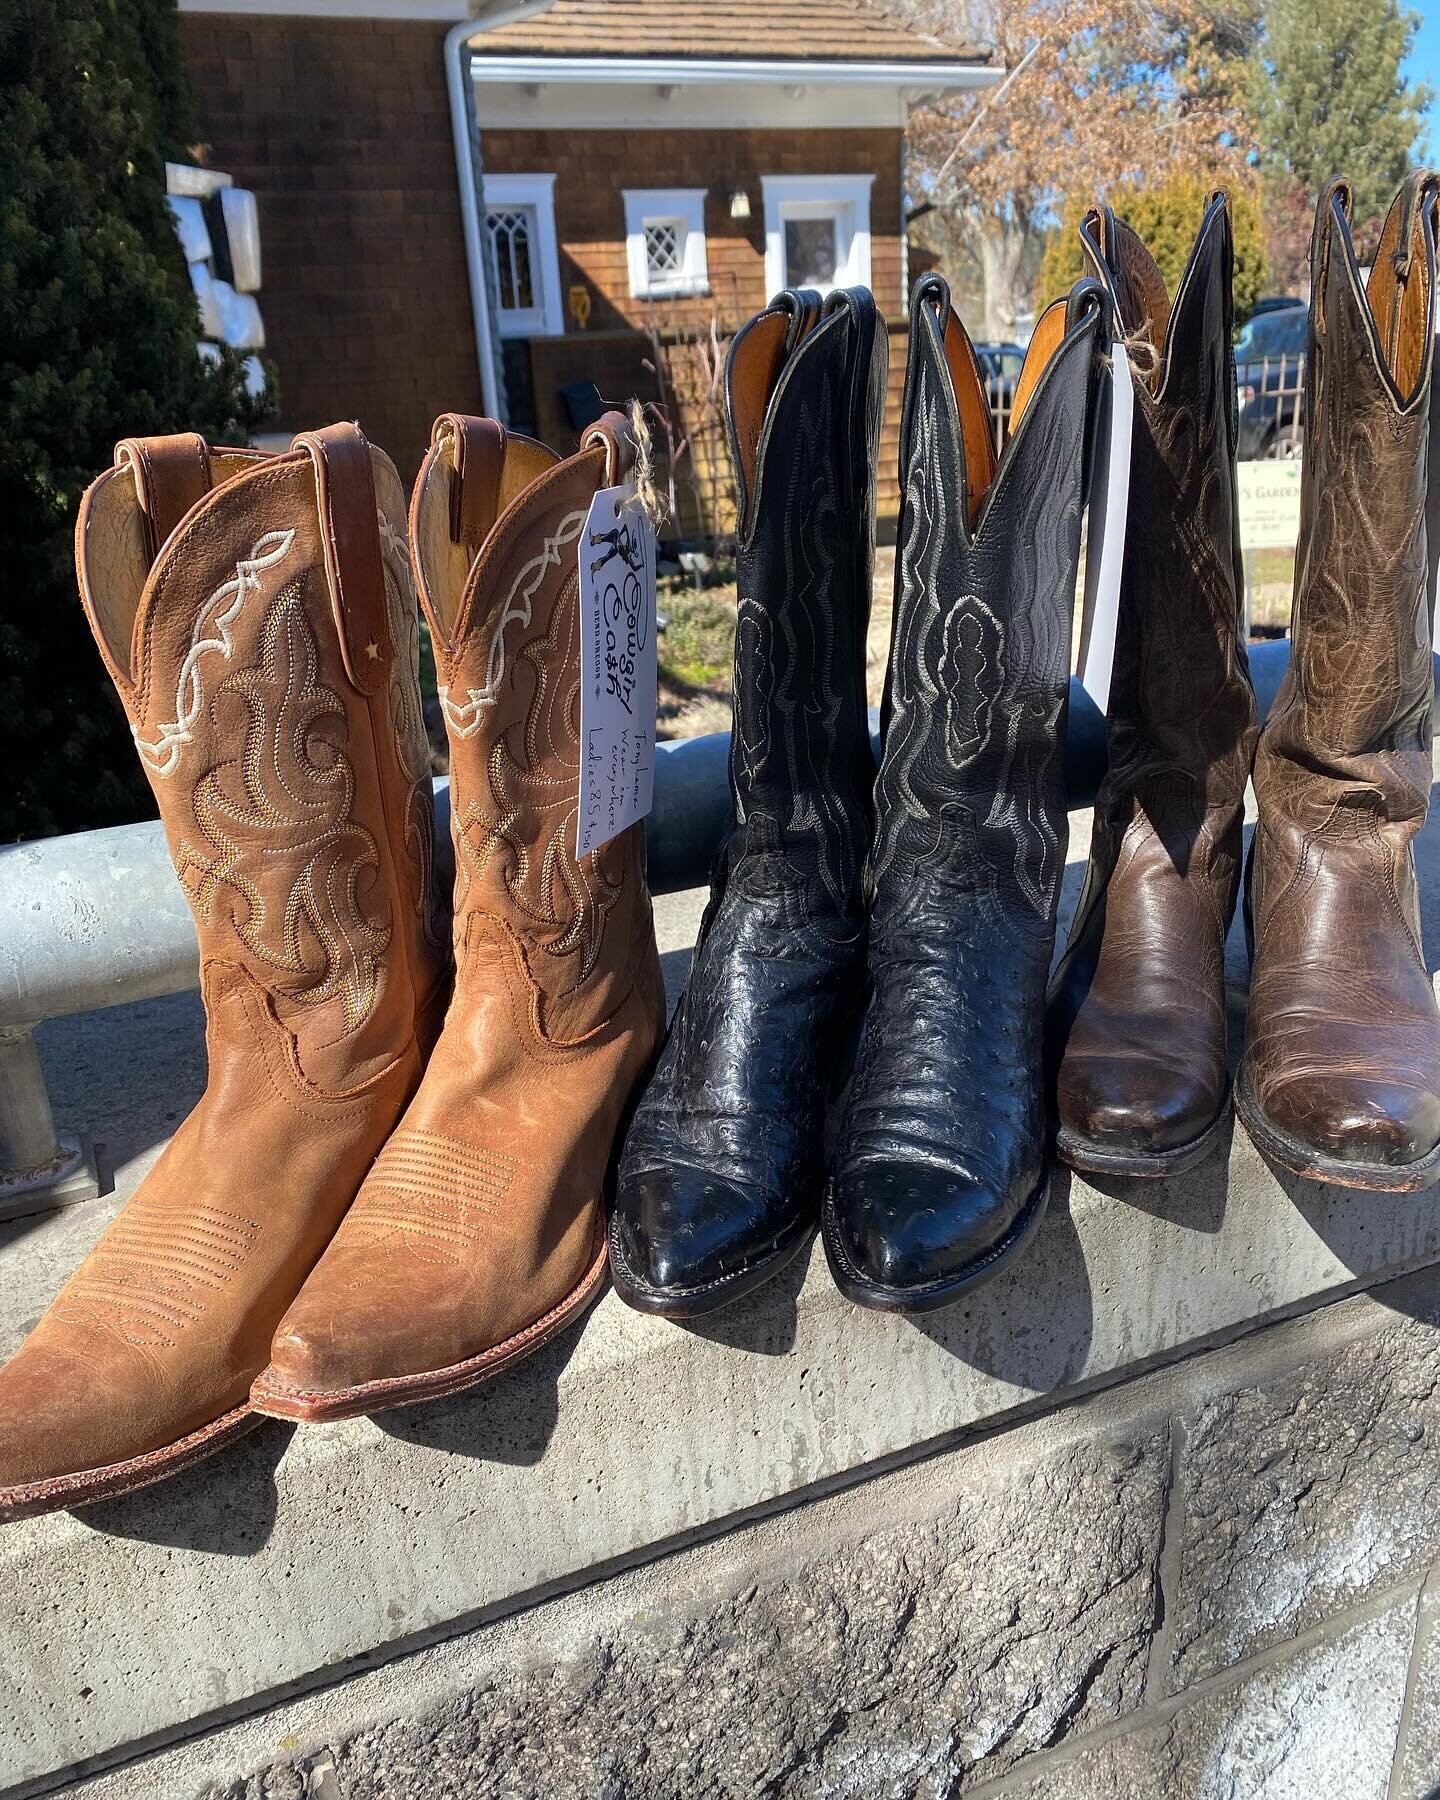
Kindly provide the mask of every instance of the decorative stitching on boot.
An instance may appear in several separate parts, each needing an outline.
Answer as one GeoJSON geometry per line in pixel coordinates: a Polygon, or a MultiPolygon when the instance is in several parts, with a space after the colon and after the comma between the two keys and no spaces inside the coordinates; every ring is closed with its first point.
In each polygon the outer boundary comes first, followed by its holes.
{"type": "Polygon", "coordinates": [[[362,876],[381,867],[376,841],[352,816],[356,781],[349,761],[336,740],[343,735],[343,705],[338,695],[319,681],[319,651],[306,614],[301,584],[293,582],[278,598],[265,619],[259,663],[229,675],[211,700],[212,711],[222,695],[237,694],[248,712],[241,758],[206,770],[195,787],[192,805],[197,824],[213,855],[182,844],[176,869],[202,922],[213,921],[219,890],[229,888],[244,902],[245,914],[234,926],[245,947],[264,965],[293,1003],[313,1007],[339,995],[348,1032],[368,1018],[378,992],[379,960],[391,942],[391,922],[369,918],[360,897],[362,876]],[[270,856],[299,860],[300,866],[276,914],[263,879],[270,856]],[[327,737],[314,732],[321,719],[339,719],[327,737]]]}

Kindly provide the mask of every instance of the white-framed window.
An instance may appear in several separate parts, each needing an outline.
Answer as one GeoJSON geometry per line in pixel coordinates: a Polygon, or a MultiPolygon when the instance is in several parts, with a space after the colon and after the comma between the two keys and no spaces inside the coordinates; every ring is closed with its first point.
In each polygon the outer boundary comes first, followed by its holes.
{"type": "Polygon", "coordinates": [[[501,336],[560,335],[564,328],[554,210],[555,174],[486,174],[484,178],[486,244],[495,274],[498,299],[497,325],[501,336]]]}
{"type": "Polygon", "coordinates": [[[870,193],[874,175],[762,176],[765,228],[767,289],[771,295],[786,287],[813,287],[825,292],[836,286],[871,285],[870,193]]]}
{"type": "Polygon", "coordinates": [[[705,189],[623,189],[630,291],[633,298],[652,298],[707,293],[709,289],[704,216],[705,189]]]}

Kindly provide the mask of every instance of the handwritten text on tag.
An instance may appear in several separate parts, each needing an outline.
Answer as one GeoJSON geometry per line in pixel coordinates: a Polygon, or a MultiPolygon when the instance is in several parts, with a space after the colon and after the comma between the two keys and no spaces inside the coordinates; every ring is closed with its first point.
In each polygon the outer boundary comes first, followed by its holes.
{"type": "Polygon", "coordinates": [[[652,807],[657,686],[655,627],[656,593],[656,540],[654,527],[629,485],[600,490],[593,501],[579,545],[579,584],[581,631],[581,774],[576,857],[588,855],[648,813],[652,807]]]}

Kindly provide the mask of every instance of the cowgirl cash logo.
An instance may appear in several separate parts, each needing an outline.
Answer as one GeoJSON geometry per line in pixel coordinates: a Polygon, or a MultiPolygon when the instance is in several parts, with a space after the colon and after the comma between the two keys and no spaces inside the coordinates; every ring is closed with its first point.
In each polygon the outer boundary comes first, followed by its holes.
{"type": "Polygon", "coordinates": [[[604,553],[590,563],[591,584],[599,587],[600,571],[613,562],[620,566],[609,570],[600,593],[600,609],[605,635],[603,662],[606,692],[631,716],[638,658],[647,643],[649,624],[643,581],[646,561],[643,542],[627,521],[618,516],[614,528],[588,534],[592,549],[605,545],[604,553]]]}

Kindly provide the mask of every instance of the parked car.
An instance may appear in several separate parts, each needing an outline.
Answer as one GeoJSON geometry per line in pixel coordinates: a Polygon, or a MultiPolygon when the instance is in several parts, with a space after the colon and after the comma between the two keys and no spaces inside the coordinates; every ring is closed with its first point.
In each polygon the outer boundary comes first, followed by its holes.
{"type": "Polygon", "coordinates": [[[985,385],[990,410],[998,425],[1007,428],[1013,401],[1014,391],[1024,364],[1025,353],[1021,345],[1011,342],[977,343],[974,348],[982,379],[985,385]]]}
{"type": "Polygon", "coordinates": [[[1304,302],[1296,301],[1254,313],[1237,336],[1234,350],[1239,404],[1239,457],[1243,460],[1300,456],[1303,445],[1303,380],[1308,328],[1308,309],[1304,302]]]}
{"type": "Polygon", "coordinates": [[[1254,302],[1247,317],[1246,323],[1266,313],[1306,304],[1292,295],[1272,295],[1261,297],[1254,302]]]}

